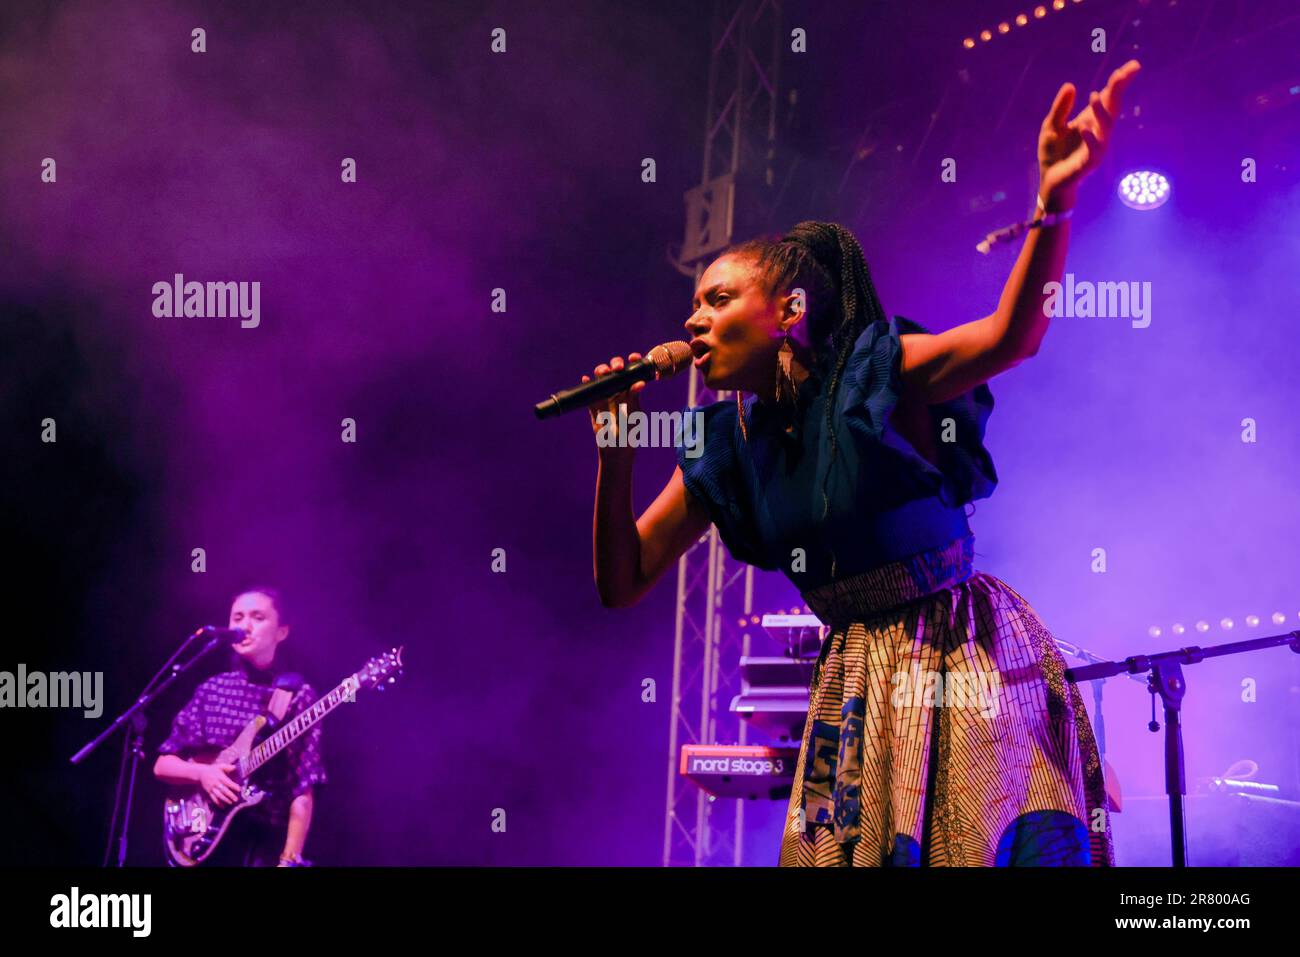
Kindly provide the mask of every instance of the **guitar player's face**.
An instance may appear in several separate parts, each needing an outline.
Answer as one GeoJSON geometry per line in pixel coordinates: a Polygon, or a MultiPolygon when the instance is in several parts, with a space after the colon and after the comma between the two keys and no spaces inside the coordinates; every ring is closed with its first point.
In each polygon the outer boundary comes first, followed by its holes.
{"type": "Polygon", "coordinates": [[[288,635],[289,627],[280,624],[278,613],[271,598],[261,592],[248,592],[237,597],[231,607],[229,628],[244,631],[247,637],[231,646],[233,650],[259,668],[266,668],[271,664],[278,644],[288,635]]]}

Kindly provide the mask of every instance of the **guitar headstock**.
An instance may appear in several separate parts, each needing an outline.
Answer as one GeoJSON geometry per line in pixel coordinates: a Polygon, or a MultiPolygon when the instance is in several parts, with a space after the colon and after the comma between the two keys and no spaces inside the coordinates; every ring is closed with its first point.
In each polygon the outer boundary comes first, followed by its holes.
{"type": "Polygon", "coordinates": [[[401,658],[402,646],[368,660],[355,676],[361,688],[383,691],[387,687],[395,684],[402,672],[403,664],[401,658]]]}

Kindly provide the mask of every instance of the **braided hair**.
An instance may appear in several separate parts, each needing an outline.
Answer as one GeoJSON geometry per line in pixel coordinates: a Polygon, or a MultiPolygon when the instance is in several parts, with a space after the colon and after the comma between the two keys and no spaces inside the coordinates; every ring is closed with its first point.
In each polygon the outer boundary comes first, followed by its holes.
{"type": "Polygon", "coordinates": [[[810,336],[817,365],[830,369],[824,422],[831,440],[831,461],[823,481],[824,516],[829,509],[827,483],[838,450],[833,418],[834,398],[847,360],[859,335],[877,321],[887,321],[862,250],[854,234],[839,224],[804,220],[782,236],[764,236],[733,246],[723,254],[749,259],[759,276],[760,286],[769,298],[786,289],[804,288],[808,301],[818,304],[808,314],[810,336]]]}

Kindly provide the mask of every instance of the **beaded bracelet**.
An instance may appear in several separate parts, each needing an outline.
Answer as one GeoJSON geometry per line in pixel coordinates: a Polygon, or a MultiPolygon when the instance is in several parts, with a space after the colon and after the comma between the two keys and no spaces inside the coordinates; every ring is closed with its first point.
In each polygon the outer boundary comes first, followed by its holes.
{"type": "Polygon", "coordinates": [[[1042,214],[1036,219],[1012,225],[988,234],[976,247],[980,253],[987,254],[993,246],[1013,241],[1030,229],[1052,226],[1071,217],[1073,213],[1073,208],[1053,213],[1048,213],[1042,200],[1041,195],[1037,195],[1037,205],[1042,214]]]}

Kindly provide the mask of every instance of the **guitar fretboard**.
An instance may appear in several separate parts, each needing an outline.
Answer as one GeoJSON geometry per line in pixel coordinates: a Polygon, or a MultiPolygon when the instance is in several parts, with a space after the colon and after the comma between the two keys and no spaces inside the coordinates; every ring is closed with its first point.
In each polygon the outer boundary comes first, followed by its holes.
{"type": "Polygon", "coordinates": [[[354,702],[356,693],[360,688],[360,683],[356,675],[352,675],[276,731],[255,747],[241,761],[241,774],[246,778],[320,721],[340,704],[354,702]]]}

